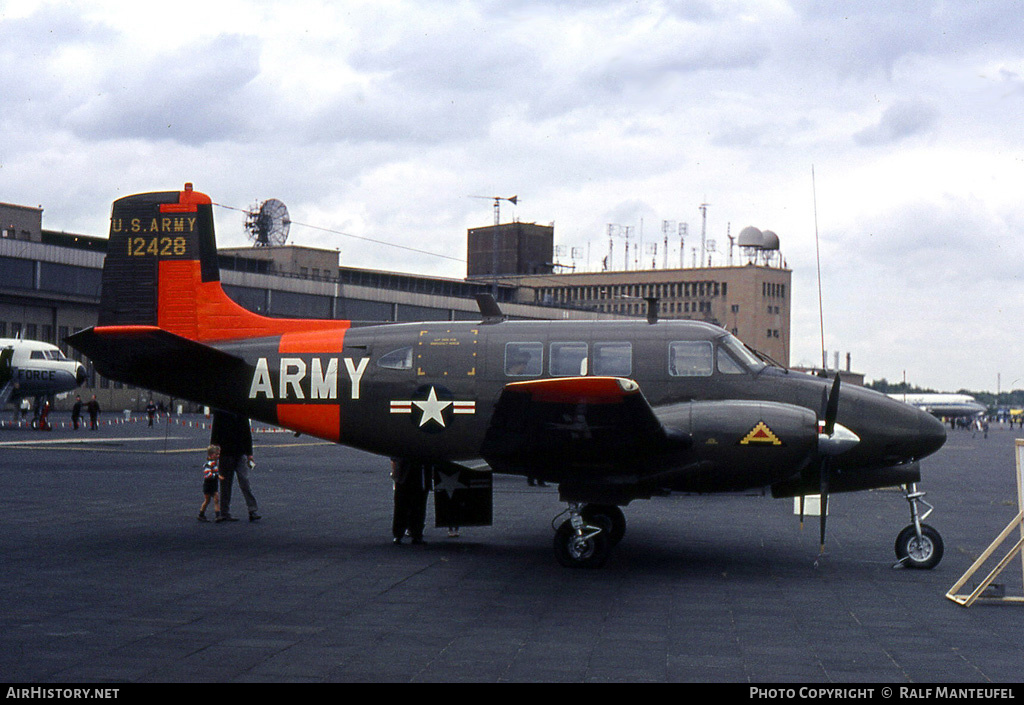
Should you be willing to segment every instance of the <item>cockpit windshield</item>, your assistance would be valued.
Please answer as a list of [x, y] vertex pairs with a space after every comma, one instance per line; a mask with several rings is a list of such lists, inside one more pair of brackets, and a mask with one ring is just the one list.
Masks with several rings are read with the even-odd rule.
[[722, 337], [719, 341], [719, 347], [724, 350], [733, 358], [739, 362], [751, 372], [757, 373], [767, 366], [766, 363], [757, 356], [739, 340], [731, 334]]

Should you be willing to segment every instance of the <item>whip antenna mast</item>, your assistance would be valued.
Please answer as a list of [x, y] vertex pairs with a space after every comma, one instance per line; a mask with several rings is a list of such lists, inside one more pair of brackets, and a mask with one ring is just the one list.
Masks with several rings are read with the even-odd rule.
[[817, 268], [817, 278], [819, 301], [819, 315], [821, 339], [822, 357], [822, 369], [823, 375], [827, 367], [826, 352], [825, 347], [823, 318], [822, 285], [820, 258], [820, 250], [817, 213], [816, 198], [816, 188], [814, 167], [812, 163], [812, 192], [814, 219]]

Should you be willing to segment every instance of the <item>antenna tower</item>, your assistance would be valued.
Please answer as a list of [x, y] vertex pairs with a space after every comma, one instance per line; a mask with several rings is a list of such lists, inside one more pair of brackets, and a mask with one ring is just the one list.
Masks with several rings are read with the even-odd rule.
[[705, 258], [706, 250], [706, 214], [707, 208], [710, 204], [705, 202], [698, 207], [702, 214], [701, 244], [700, 251], [700, 262], [702, 267]]
[[500, 201], [504, 200], [516, 205], [518, 202], [518, 197], [515, 195], [511, 197], [479, 196], [469, 196], [473, 198], [480, 198], [489, 200], [493, 200], [494, 220], [495, 225], [500, 225]]

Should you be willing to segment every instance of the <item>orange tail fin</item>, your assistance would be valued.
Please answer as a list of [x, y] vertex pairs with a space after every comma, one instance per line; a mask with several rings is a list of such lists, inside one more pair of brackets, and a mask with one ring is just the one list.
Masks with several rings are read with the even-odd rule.
[[154, 326], [196, 341], [211, 342], [280, 335], [299, 331], [330, 330], [343, 331], [349, 327], [349, 321], [267, 318], [243, 308], [228, 297], [220, 283], [211, 199], [207, 195], [193, 190], [187, 183], [183, 191], [138, 194], [119, 199], [113, 203], [108, 250], [103, 271], [99, 326]]

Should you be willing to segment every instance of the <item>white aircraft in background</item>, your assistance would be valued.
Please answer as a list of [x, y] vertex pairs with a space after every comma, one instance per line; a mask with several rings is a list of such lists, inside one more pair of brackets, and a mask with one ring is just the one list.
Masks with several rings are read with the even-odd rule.
[[15, 338], [0, 338], [0, 408], [10, 402], [17, 403], [20, 399], [50, 395], [73, 390], [86, 380], [86, 369], [82, 364], [66, 357], [57, 346], [45, 342]]
[[985, 412], [987, 408], [970, 395], [960, 394], [946, 394], [930, 393], [908, 394], [899, 393], [887, 395], [892, 398], [899, 400], [939, 417], [951, 418], [956, 417], [974, 416]]

